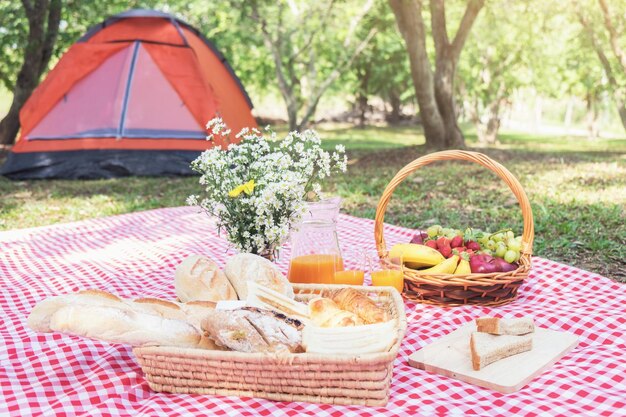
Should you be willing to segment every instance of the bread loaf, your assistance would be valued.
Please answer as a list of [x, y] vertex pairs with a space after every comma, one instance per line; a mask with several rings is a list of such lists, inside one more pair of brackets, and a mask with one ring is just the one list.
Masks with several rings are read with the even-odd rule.
[[219, 268], [217, 264], [209, 258], [198, 255], [192, 255], [185, 259], [177, 268], [175, 272], [175, 289], [178, 299], [182, 302], [186, 302], [199, 300], [204, 301], [211, 301], [232, 300], [237, 299], [237, 294], [224, 273]]
[[297, 320], [290, 319], [283, 315], [267, 310], [250, 307], [245, 307], [234, 310], [217, 310], [202, 321], [202, 328], [208, 337], [214, 340], [217, 345], [226, 347], [236, 351], [252, 353], [257, 352], [303, 352], [301, 331], [304, 326]]
[[63, 307], [54, 313], [50, 319], [50, 329], [58, 332], [92, 338], [109, 342], [128, 344], [132, 346], [156, 346], [199, 347], [202, 340], [201, 333], [192, 325], [183, 321], [163, 318], [155, 315], [110, 307], [78, 305], [71, 305]]
[[362, 319], [365, 324], [372, 324], [390, 320], [388, 311], [380, 307], [370, 298], [351, 288], [344, 288], [334, 292], [331, 296], [331, 298], [340, 308], [354, 313]]
[[278, 292], [292, 299], [294, 298], [294, 293], [291, 284], [281, 272], [276, 265], [264, 258], [253, 254], [244, 253], [235, 255], [228, 259], [225, 266], [224, 271], [228, 279], [233, 286], [240, 300], [245, 300], [247, 297], [247, 282], [252, 281]]
[[487, 333], [498, 335], [521, 335], [534, 332], [534, 322], [531, 317], [527, 317], [515, 319], [504, 319], [493, 317], [482, 317], [476, 319], [477, 331]]
[[344, 327], [362, 325], [363, 321], [354, 313], [340, 309], [334, 301], [328, 298], [318, 297], [309, 301], [309, 316], [312, 322], [321, 327]]
[[99, 290], [84, 290], [76, 293], [48, 298], [38, 303], [31, 312], [27, 320], [27, 324], [31, 329], [41, 332], [50, 332], [50, 319], [54, 313], [63, 307], [70, 305], [86, 305], [107, 306], [124, 309], [132, 309], [128, 302], [110, 293]]
[[[214, 310], [216, 304], [209, 302], [176, 303], [154, 298], [143, 298], [131, 301], [100, 290], [85, 290], [77, 293], [62, 295], [43, 300], [34, 307], [28, 318], [27, 323], [33, 330], [41, 332], [59, 331], [64, 333], [94, 338], [106, 341], [130, 344], [134, 346], [148, 344], [166, 345], [186, 347], [192, 346], [213, 349], [217, 348], [213, 342], [202, 335], [200, 322]], [[95, 318], [94, 314], [103, 313], [102, 318]], [[160, 328], [154, 329], [155, 324]], [[190, 325], [194, 330], [189, 330]]]
[[532, 349], [532, 335], [517, 336], [511, 335], [492, 335], [487, 333], [477, 332], [473, 332], [470, 339], [470, 348], [472, 364], [474, 370], [479, 370], [490, 364], [506, 357], [527, 351]]

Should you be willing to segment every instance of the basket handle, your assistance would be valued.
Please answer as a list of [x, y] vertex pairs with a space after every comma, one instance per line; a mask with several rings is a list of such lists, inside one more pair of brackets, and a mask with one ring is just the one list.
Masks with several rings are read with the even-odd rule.
[[517, 199], [522, 211], [523, 223], [522, 245], [521, 254], [531, 255], [534, 236], [534, 227], [532, 211], [527, 195], [518, 180], [502, 165], [483, 154], [476, 152], [457, 150], [447, 150], [428, 154], [417, 159], [408, 164], [399, 171], [386, 187], [378, 204], [375, 217], [375, 240], [378, 252], [382, 259], [386, 246], [383, 234], [385, 211], [394, 191], [400, 183], [419, 168], [437, 161], [454, 160], [463, 160], [477, 163], [487, 168], [497, 174], [509, 187]]

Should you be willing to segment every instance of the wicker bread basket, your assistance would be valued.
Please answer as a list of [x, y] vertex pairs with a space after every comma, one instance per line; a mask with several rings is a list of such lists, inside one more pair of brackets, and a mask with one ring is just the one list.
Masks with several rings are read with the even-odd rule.
[[386, 246], [383, 234], [384, 215], [388, 204], [396, 187], [411, 174], [421, 167], [438, 161], [459, 160], [475, 162], [496, 173], [509, 187], [517, 199], [522, 212], [523, 223], [522, 246], [518, 269], [508, 272], [480, 274], [476, 273], [464, 275], [443, 274], [423, 275], [409, 268], [404, 268], [405, 281], [403, 294], [406, 298], [423, 303], [447, 306], [474, 304], [489, 306], [500, 305], [516, 300], [518, 289], [530, 272], [534, 228], [532, 210], [527, 196], [518, 180], [504, 167], [483, 154], [475, 152], [453, 150], [432, 153], [419, 158], [410, 163], [400, 170], [387, 186], [378, 204], [375, 219], [375, 239], [378, 251], [383, 262], [389, 262], [385, 258]]
[[[398, 292], [390, 287], [367, 287], [351, 286], [356, 290], [365, 294], [389, 311], [391, 317], [397, 321], [397, 338], [388, 352], [359, 355], [327, 355], [306, 353], [296, 354], [269, 354], [167, 347], [149, 347], [135, 348], [134, 353], [152, 390], [160, 392], [242, 396], [264, 398], [277, 401], [298, 401], [333, 404], [378, 406], [387, 404], [394, 362], [406, 329], [406, 320], [403, 301]], [[348, 287], [343, 285], [295, 284], [296, 300], [307, 301], [336, 289]]]

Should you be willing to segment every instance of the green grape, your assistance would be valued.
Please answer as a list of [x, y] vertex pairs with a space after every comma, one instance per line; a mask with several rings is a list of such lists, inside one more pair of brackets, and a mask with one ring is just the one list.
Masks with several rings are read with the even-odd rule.
[[508, 242], [508, 249], [511, 250], [518, 252], [521, 250], [521, 242], [514, 239], [509, 241]]
[[514, 262], [518, 262], [521, 256], [521, 252], [517, 252], [517, 254], [516, 258]]
[[496, 249], [497, 245], [495, 241], [493, 240], [488, 240], [486, 244], [486, 248], [492, 251]]
[[442, 227], [439, 225], [432, 225], [434, 226], [430, 226], [426, 231], [428, 235], [430, 238], [434, 238], [437, 237], [440, 232]]
[[514, 239], [515, 237], [513, 231], [510, 231], [510, 230], [506, 232], [506, 240], [509, 241]]
[[481, 252], [490, 256], [493, 256], [493, 254], [492, 250], [488, 249], [485, 249], [481, 250]]
[[505, 244], [503, 242], [499, 242], [497, 245], [495, 252], [495, 255], [500, 258], [503, 258], [506, 252], [507, 252], [507, 248]]
[[441, 232], [440, 233], [445, 236], [447, 236], [451, 233], [453, 233], [453, 229], [449, 228], [442, 228]]
[[479, 238], [478, 237], [477, 242], [484, 248], [487, 244], [487, 243], [489, 240], [488, 236], [483, 236]]
[[496, 242], [498, 242], [503, 241], [504, 237], [504, 234], [502, 233], [498, 233], [494, 235], [490, 238]]
[[512, 250], [507, 250], [504, 256], [504, 260], [509, 263], [513, 263], [517, 259], [519, 252], [516, 252]]

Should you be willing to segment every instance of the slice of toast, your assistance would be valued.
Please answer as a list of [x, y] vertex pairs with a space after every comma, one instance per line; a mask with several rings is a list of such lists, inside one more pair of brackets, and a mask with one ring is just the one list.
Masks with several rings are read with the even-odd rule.
[[510, 335], [492, 335], [487, 333], [477, 332], [473, 332], [470, 339], [470, 347], [473, 370], [479, 370], [490, 364], [506, 357], [521, 353], [532, 349], [532, 335], [524, 335], [520, 336]]
[[504, 319], [493, 317], [482, 317], [476, 319], [477, 331], [487, 333], [498, 335], [521, 335], [534, 332], [534, 323], [532, 317], [527, 317], [515, 319]]

